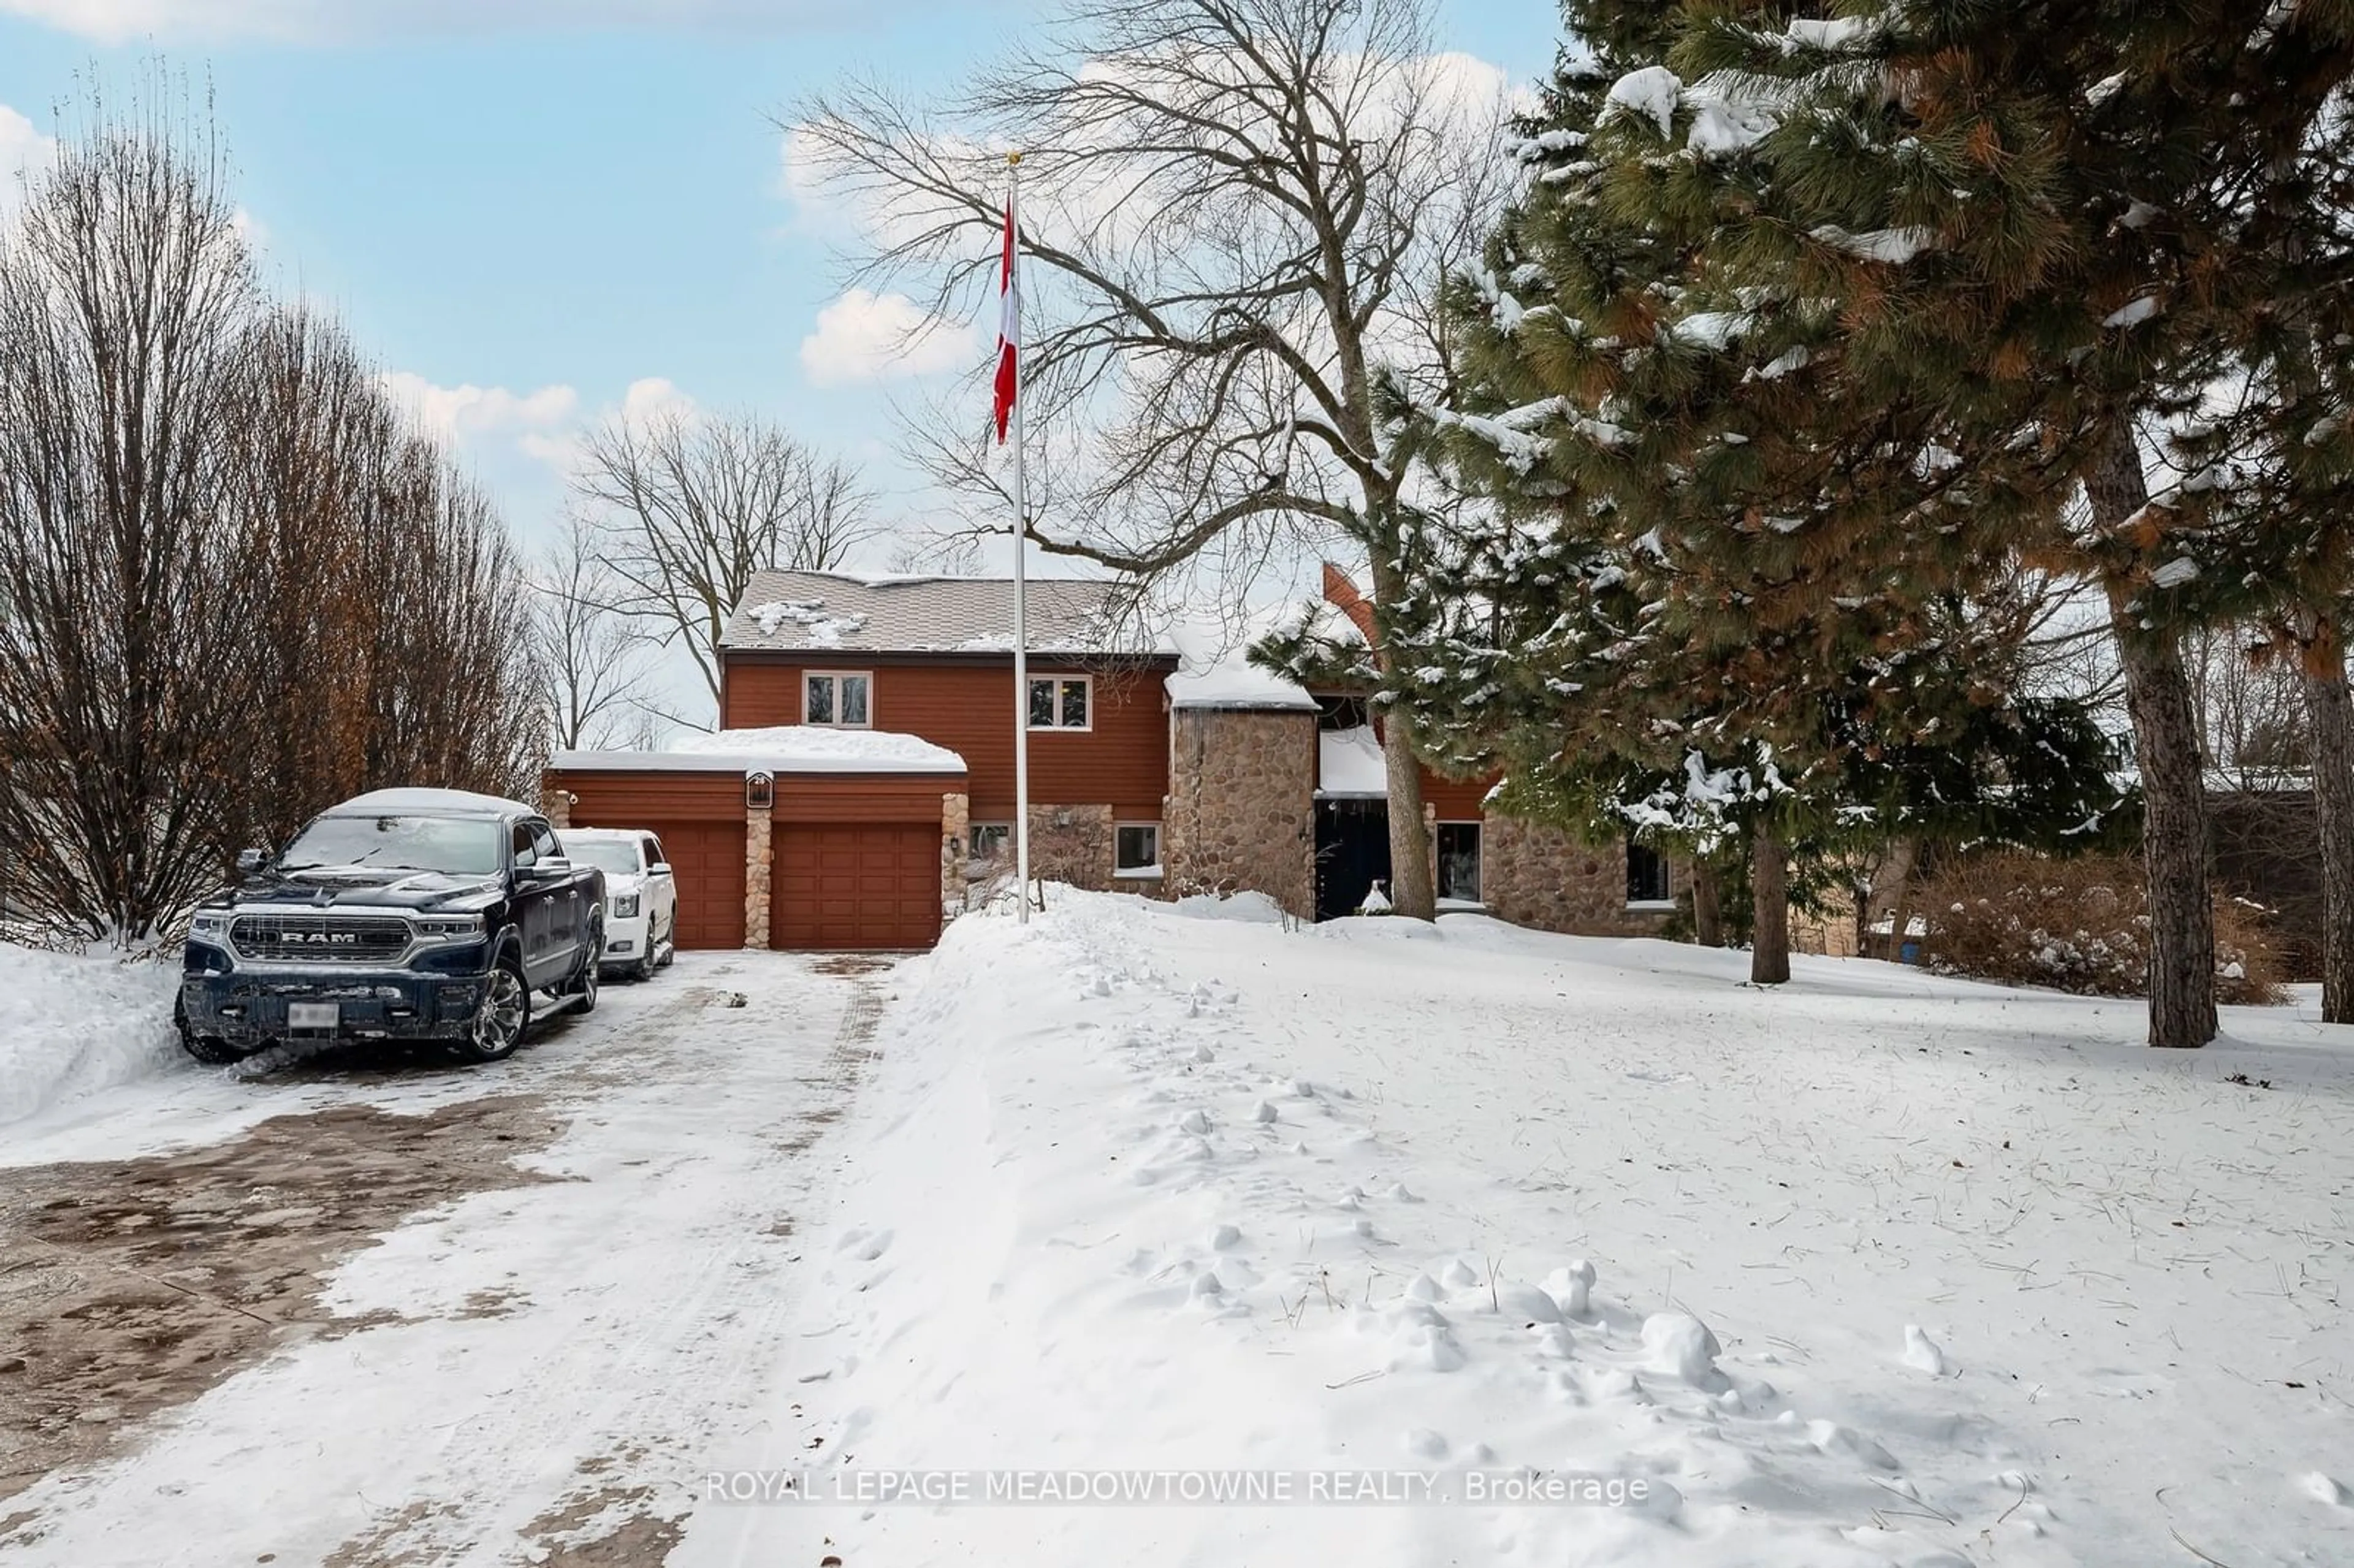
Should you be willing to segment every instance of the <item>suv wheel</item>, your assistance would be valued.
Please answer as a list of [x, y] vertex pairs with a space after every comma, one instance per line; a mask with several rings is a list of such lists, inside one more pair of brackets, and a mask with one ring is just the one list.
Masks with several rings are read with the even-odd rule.
[[601, 920], [592, 920], [588, 928], [579, 968], [572, 979], [565, 983], [557, 994], [578, 997], [579, 1001], [576, 1011], [582, 1013], [592, 1012], [598, 1001], [604, 938]]
[[484, 995], [464, 1040], [458, 1046], [459, 1054], [473, 1062], [493, 1062], [510, 1056], [522, 1044], [530, 1021], [530, 994], [514, 954], [504, 954], [486, 977]]

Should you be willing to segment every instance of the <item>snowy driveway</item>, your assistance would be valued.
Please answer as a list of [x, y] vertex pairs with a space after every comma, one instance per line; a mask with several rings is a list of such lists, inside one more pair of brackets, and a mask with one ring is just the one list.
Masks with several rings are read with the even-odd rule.
[[25, 1564], [659, 1561], [689, 1500], [678, 1480], [715, 1436], [740, 1426], [782, 1359], [799, 1213], [827, 1167], [820, 1137], [851, 1097], [891, 975], [880, 963], [759, 954], [691, 955], [650, 985], [608, 988], [594, 1015], [552, 1019], [512, 1062], [471, 1070], [397, 1055], [228, 1074], [185, 1069], [99, 1093], [8, 1137], [0, 1152], [0, 1560]]

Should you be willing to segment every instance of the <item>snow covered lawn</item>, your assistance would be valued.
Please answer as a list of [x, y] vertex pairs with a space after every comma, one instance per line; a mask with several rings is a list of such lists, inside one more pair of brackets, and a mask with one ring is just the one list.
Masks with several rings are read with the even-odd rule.
[[56, 954], [0, 942], [0, 1128], [102, 1089], [169, 1070], [185, 1062], [172, 1033], [173, 999], [179, 974], [175, 964]]
[[1036, 926], [973, 916], [908, 969], [880, 1041], [885, 1057], [845, 1138], [853, 1172], [765, 1419], [710, 1453], [706, 1496], [791, 1483], [822, 1499], [910, 1482], [910, 1472], [1086, 1471], [1204, 1467], [1241, 1484], [1455, 1497], [1515, 1470], [1644, 1480], [1648, 1496], [1622, 1506], [1364, 1500], [1258, 1507], [705, 1501], [671, 1563], [1013, 1563], [1659, 1564], [1659, 1568], [1836, 1568], [1842, 1564], [2354, 1563], [2354, 1328], [2345, 1302], [2354, 1231], [2354, 1040], [2291, 1009], [2232, 1013], [2229, 1041], [2198, 1054], [2146, 1051], [2137, 1005], [1972, 986], [1866, 962], [1802, 959], [1785, 991], [1740, 988], [1744, 955], [1522, 933], [1471, 916], [1299, 929], [1070, 895]]

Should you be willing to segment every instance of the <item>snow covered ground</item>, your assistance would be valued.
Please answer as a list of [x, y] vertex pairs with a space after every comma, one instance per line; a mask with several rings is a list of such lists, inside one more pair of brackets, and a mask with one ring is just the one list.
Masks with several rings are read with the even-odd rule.
[[[50, 1106], [0, 1130], [0, 1560], [16, 1568], [128, 1565], [658, 1563], [692, 1501], [684, 1480], [718, 1439], [758, 1419], [785, 1343], [804, 1210], [834, 1179], [822, 1135], [854, 1092], [890, 980], [886, 966], [757, 954], [689, 954], [651, 984], [608, 987], [594, 1015], [551, 1017], [513, 1060], [475, 1069], [391, 1054], [274, 1068], [203, 1069], [185, 1061]], [[76, 1033], [74, 997], [65, 987], [10, 998], [13, 1060]], [[142, 1059], [153, 1018], [125, 1006], [120, 1055]]]
[[[1106, 897], [1069, 895], [1035, 926], [970, 917], [908, 969], [880, 1042], [885, 1057], [844, 1136], [845, 1185], [761, 1417], [712, 1449], [674, 1564], [1018, 1563], [1669, 1565], [2333, 1564], [2354, 1563], [2354, 1327], [2346, 1307], [2354, 1220], [2354, 1041], [2298, 1008], [2232, 1013], [2227, 1041], [2197, 1054], [2147, 1052], [2136, 1004], [1982, 988], [1866, 962], [1801, 959], [1787, 990], [1743, 989], [1744, 955], [1523, 933], [1471, 916], [1296, 928]], [[1080, 1507], [906, 1499], [908, 1489], [1068, 1490], [1112, 1484], [1150, 1500]], [[1466, 1498], [1529, 1472], [1591, 1478], [1619, 1499], [1500, 1506]], [[1320, 1498], [1245, 1509], [1185, 1503], [1194, 1485]]]

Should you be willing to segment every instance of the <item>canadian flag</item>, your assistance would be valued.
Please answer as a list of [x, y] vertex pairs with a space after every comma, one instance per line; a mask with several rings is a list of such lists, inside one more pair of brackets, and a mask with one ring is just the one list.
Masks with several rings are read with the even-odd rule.
[[1016, 222], [1014, 203], [1010, 196], [1006, 204], [1002, 267], [999, 357], [995, 376], [993, 409], [999, 444], [1004, 442], [1016, 397], [1020, 311], [1020, 300], [1016, 261]]

